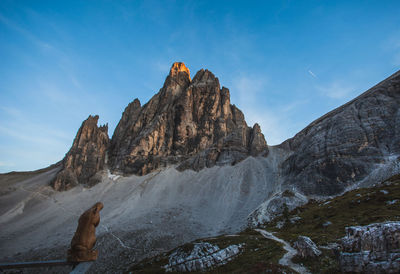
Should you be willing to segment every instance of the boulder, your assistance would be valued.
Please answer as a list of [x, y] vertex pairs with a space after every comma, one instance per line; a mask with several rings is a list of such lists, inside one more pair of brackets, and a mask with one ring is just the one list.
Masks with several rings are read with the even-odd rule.
[[297, 240], [294, 244], [294, 248], [298, 251], [298, 255], [302, 257], [303, 258], [314, 258], [319, 256], [322, 254], [315, 243], [308, 237], [306, 236], [299, 236]]
[[179, 248], [175, 251], [169, 256], [169, 263], [164, 266], [165, 272], [185, 272], [202, 271], [218, 266], [223, 265], [227, 263], [237, 256], [241, 251], [243, 244], [235, 245], [231, 245], [223, 249], [221, 249], [216, 245], [211, 244], [207, 242], [202, 242], [200, 243], [195, 243], [192, 249], [188, 251], [186, 251], [181, 248]]

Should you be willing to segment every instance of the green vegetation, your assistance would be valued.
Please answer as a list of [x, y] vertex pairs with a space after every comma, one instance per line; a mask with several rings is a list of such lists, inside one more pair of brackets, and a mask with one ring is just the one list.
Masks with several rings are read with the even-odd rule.
[[[320, 202], [312, 200], [307, 204], [296, 209], [275, 219], [263, 227], [269, 231], [277, 231], [276, 236], [292, 243], [301, 235], [308, 236], [319, 246], [325, 246], [331, 243], [338, 242], [345, 234], [345, 227], [357, 225], [367, 225], [372, 223], [390, 221], [400, 221], [400, 174], [392, 177], [385, 182], [374, 187], [358, 189], [348, 192], [341, 196], [336, 197], [332, 199]], [[323, 253], [318, 259], [305, 260], [297, 257], [292, 261], [298, 263], [303, 263], [312, 273], [338, 273], [337, 261], [332, 250], [320, 248]], [[287, 220], [297, 216], [301, 219], [293, 223]], [[285, 223], [280, 230], [276, 226], [279, 221]]]
[[[220, 266], [206, 272], [198, 272], [201, 273], [257, 273], [264, 272], [268, 269], [274, 271], [271, 273], [283, 273], [284, 270], [287, 273], [294, 273], [291, 270], [278, 264], [279, 259], [283, 256], [285, 252], [279, 243], [265, 238], [259, 233], [253, 230], [248, 229], [236, 235], [224, 235], [213, 238], [208, 238], [195, 241], [194, 242], [207, 242], [218, 245], [220, 248], [224, 248], [230, 245], [244, 243], [245, 245], [242, 253], [226, 265]], [[168, 262], [168, 257], [173, 251], [167, 253], [151, 259], [148, 259], [134, 266], [129, 270], [133, 273], [164, 273], [162, 266], [166, 265]], [[193, 246], [192, 242], [181, 247], [185, 250], [191, 250]]]
[[[375, 187], [358, 189], [348, 192], [341, 196], [326, 201], [320, 202], [312, 200], [307, 204], [292, 211], [286, 216], [279, 217], [264, 227], [269, 231], [274, 231], [278, 232], [276, 236], [291, 241], [296, 240], [299, 235], [304, 235], [309, 237], [319, 245], [325, 245], [329, 243], [334, 242], [345, 235], [345, 226], [366, 225], [377, 222], [392, 221], [400, 220], [400, 176], [396, 175], [388, 180], [389, 183], [381, 184]], [[276, 228], [277, 223], [283, 221], [287, 218], [292, 218], [296, 216], [302, 218], [293, 224], [287, 221], [281, 229]], [[391, 204], [393, 200], [399, 200], [395, 203]]]

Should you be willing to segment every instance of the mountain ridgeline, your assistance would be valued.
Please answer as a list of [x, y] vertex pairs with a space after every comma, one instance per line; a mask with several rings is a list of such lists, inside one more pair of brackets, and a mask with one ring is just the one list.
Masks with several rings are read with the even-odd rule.
[[[219, 80], [210, 71], [201, 69], [191, 80], [189, 69], [182, 63], [174, 63], [161, 89], [144, 106], [137, 98], [127, 106], [110, 141], [107, 135], [107, 126], [97, 127], [98, 116], [90, 116], [81, 126], [70, 150], [63, 159], [63, 167], [52, 182], [52, 186], [57, 190], [67, 190], [79, 184], [92, 185], [100, 181], [105, 170], [109, 169], [113, 174], [126, 175], [132, 174], [144, 175], [173, 164], [180, 171], [191, 169], [197, 171], [217, 165], [234, 165], [250, 156], [258, 156], [267, 157], [272, 147], [268, 147], [259, 125], [248, 126], [241, 111], [230, 103], [230, 94], [228, 88], [220, 87]], [[306, 195], [326, 196], [339, 194], [346, 190], [363, 184], [368, 185], [368, 175], [374, 173], [377, 179], [394, 174], [400, 170], [399, 158], [400, 150], [400, 73], [399, 71], [377, 85], [346, 104], [330, 112], [313, 122], [292, 138], [273, 148], [284, 152], [276, 164], [277, 183], [288, 189], [295, 189]]]
[[[351, 101], [316, 120], [292, 138], [285, 141], [279, 146], [293, 153], [281, 164], [282, 169], [281, 173], [286, 183], [294, 185], [306, 195], [335, 195], [348, 189], [360, 186], [367, 186], [377, 181], [385, 179], [397, 173], [400, 167], [400, 70], [394, 74]], [[367, 176], [371, 174], [375, 176]]]
[[241, 111], [234, 105], [230, 105], [230, 94], [228, 88], [220, 87], [219, 80], [210, 71], [201, 69], [191, 81], [189, 69], [182, 63], [174, 63], [160, 91], [149, 100], [143, 107], [137, 98], [127, 106], [110, 141], [107, 135], [107, 126], [97, 127], [98, 116], [90, 116], [81, 126], [70, 150], [63, 161], [63, 167], [51, 185], [57, 190], [67, 190], [79, 184], [85, 184], [92, 185], [101, 180], [100, 173], [107, 167], [115, 174], [130, 175], [128, 174], [144, 175], [160, 168], [175, 164], [180, 171], [187, 169], [198, 170], [216, 165], [236, 164], [250, 155], [255, 156], [268, 154], [268, 148], [258, 123], [252, 127], [248, 126]]

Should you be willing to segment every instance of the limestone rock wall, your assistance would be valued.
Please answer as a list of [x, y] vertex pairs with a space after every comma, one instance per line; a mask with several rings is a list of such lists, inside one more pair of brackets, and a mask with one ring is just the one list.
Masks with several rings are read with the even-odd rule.
[[393, 75], [353, 100], [316, 120], [292, 138], [282, 143], [280, 147], [292, 151], [292, 155], [282, 164], [282, 174], [286, 179], [286, 183], [295, 185], [304, 193], [314, 195], [336, 195], [342, 192], [349, 186], [361, 180], [378, 166], [386, 164], [385, 159], [393, 155], [400, 155], [400, 71]]
[[343, 272], [362, 273], [398, 273], [400, 266], [400, 222], [389, 222], [385, 223], [379, 223], [366, 226], [355, 226], [346, 228], [346, 235], [342, 240], [341, 245], [342, 251], [339, 256], [340, 267]]
[[106, 152], [109, 144], [108, 129], [108, 125], [98, 127], [97, 124], [99, 116], [89, 116], [88, 119], [83, 122], [75, 138], [71, 148], [64, 158], [62, 163], [63, 167], [51, 184], [55, 190], [67, 190], [79, 184], [87, 184], [92, 185], [98, 182], [101, 179], [95, 174], [104, 169], [106, 158]]
[[191, 169], [198, 170], [218, 164], [235, 164], [250, 155], [255, 156], [261, 154], [266, 155], [268, 151], [266, 143], [260, 128], [257, 124], [252, 128], [248, 127], [244, 119], [243, 113], [235, 106], [230, 104], [230, 96], [228, 88], [220, 87], [219, 80], [209, 70], [200, 70], [191, 81], [189, 69], [182, 63], [174, 63], [162, 89], [146, 104], [142, 106], [137, 98], [129, 104], [125, 110], [112, 138], [109, 153], [109, 164], [112, 171], [118, 173], [143, 175], [170, 164], [179, 164], [178, 170]]

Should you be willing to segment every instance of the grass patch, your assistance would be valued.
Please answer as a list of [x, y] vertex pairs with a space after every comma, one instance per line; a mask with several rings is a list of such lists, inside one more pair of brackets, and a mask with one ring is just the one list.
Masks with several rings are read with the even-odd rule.
[[[325, 245], [331, 242], [335, 242], [345, 235], [345, 226], [366, 225], [377, 222], [392, 221], [400, 221], [400, 176], [395, 178], [391, 178], [392, 183], [390, 185], [382, 184], [372, 188], [367, 188], [359, 189], [348, 192], [341, 196], [322, 202], [311, 201], [307, 204], [289, 212], [288, 219], [298, 215], [301, 219], [294, 224], [287, 222], [280, 230], [275, 227], [277, 222], [286, 220], [284, 216], [278, 217], [272, 222], [266, 225], [266, 229], [270, 231], [278, 231], [277, 236], [290, 241], [296, 240], [299, 235], [304, 235], [309, 237], [319, 245]], [[399, 200], [395, 203], [389, 204], [395, 200]]]
[[[287, 214], [287, 216], [280, 216], [264, 226], [265, 230], [277, 232], [276, 236], [292, 243], [297, 240], [298, 236], [302, 235], [310, 237], [318, 246], [324, 246], [334, 242], [338, 242], [341, 238], [345, 236], [345, 227], [350, 226], [359, 225], [363, 226], [373, 223], [389, 221], [400, 221], [400, 175], [396, 175], [387, 180], [386, 182], [370, 188], [363, 188], [350, 191], [341, 196], [336, 197], [332, 199], [320, 202], [312, 200], [307, 204], [295, 209]], [[338, 264], [333, 250], [321, 249], [323, 253], [319, 258], [306, 260], [296, 257], [293, 262], [301, 263], [307, 267], [312, 273], [339, 273]], [[286, 220], [298, 215], [301, 219], [293, 224]], [[280, 229], [276, 228], [277, 222], [285, 222], [285, 225]]]
[[319, 273], [332, 274], [341, 273], [336, 256], [332, 250], [321, 249], [322, 253], [319, 257], [315, 258], [309, 258], [305, 259], [298, 256], [293, 257], [292, 262], [296, 263], [297, 264], [301, 264], [307, 268], [311, 273]]

